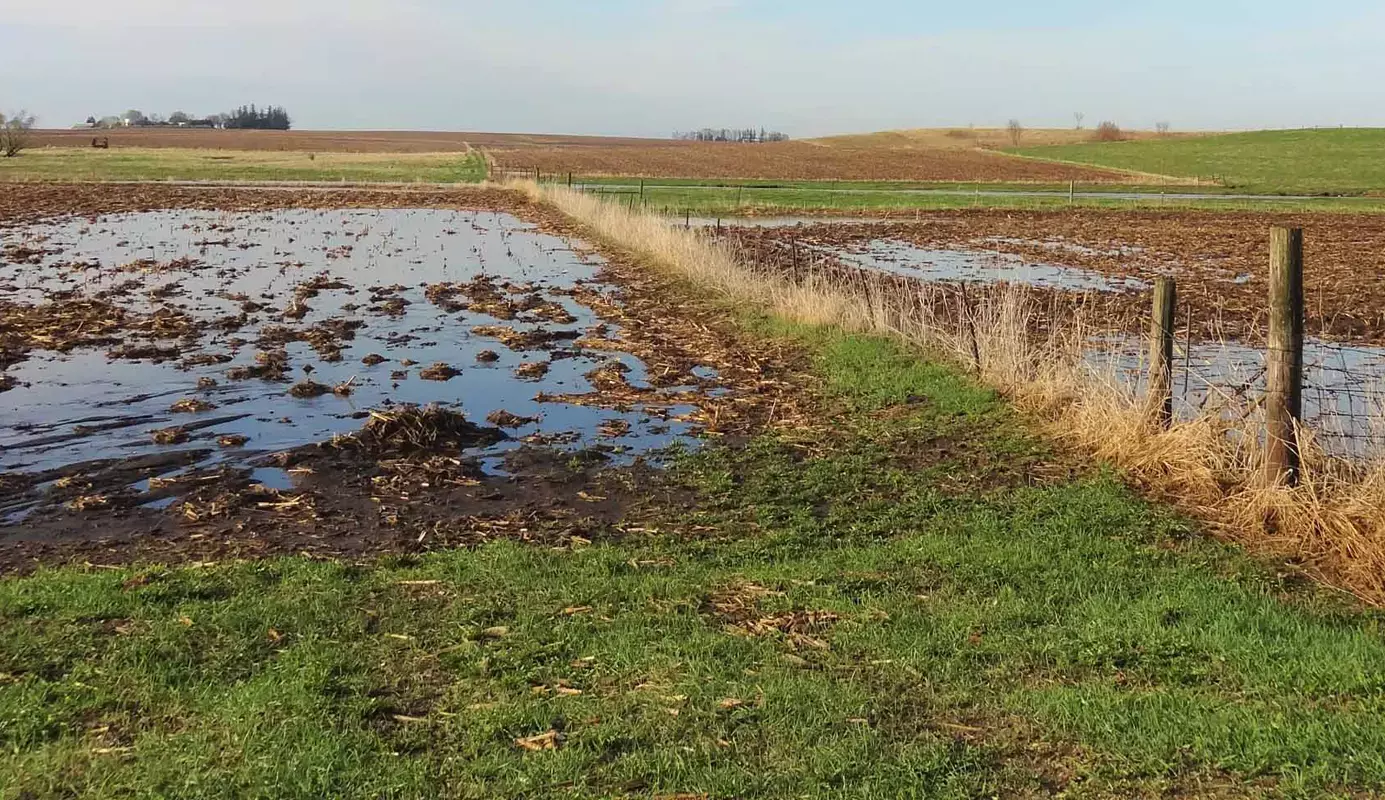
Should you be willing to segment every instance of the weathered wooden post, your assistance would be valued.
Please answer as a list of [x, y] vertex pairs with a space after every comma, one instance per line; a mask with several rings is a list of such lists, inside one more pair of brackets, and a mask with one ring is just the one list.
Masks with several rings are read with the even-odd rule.
[[1069, 203], [1071, 205], [1075, 204], [1075, 180], [1070, 180]]
[[972, 303], [969, 297], [967, 284], [964, 280], [960, 285], [959, 308], [959, 315], [967, 341], [974, 371], [979, 376], [982, 372], [982, 362], [975, 322]]
[[1272, 484], [1292, 486], [1298, 483], [1301, 462], [1297, 430], [1302, 410], [1303, 347], [1304, 329], [1303, 282], [1303, 229], [1274, 227], [1270, 237], [1269, 314], [1266, 414], [1266, 478]]
[[1148, 398], [1150, 413], [1157, 426], [1162, 429], [1167, 429], [1173, 420], [1173, 391], [1174, 333], [1177, 294], [1175, 279], [1168, 277], [1160, 277], [1155, 280], [1149, 345], [1150, 351]]

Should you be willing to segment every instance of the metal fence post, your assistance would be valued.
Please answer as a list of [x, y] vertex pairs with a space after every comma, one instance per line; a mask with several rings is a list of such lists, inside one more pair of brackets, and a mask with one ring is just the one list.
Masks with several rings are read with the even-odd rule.
[[1160, 429], [1167, 429], [1173, 420], [1173, 382], [1174, 334], [1176, 303], [1176, 281], [1169, 277], [1160, 277], [1155, 280], [1149, 348], [1150, 356], [1148, 401], [1151, 415]]
[[1301, 463], [1297, 429], [1302, 411], [1303, 346], [1304, 332], [1303, 279], [1303, 229], [1277, 227], [1272, 229], [1270, 238], [1269, 313], [1266, 414], [1266, 476], [1270, 484], [1297, 485]]

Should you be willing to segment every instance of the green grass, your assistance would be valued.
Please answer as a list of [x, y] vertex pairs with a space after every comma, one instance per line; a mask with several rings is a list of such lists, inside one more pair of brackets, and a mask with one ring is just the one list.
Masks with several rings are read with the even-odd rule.
[[1385, 129], [1314, 130], [1270, 131], [1200, 137], [1042, 147], [1016, 150], [1019, 154], [1047, 159], [1140, 171], [1180, 177], [1218, 177], [1226, 186], [1253, 193], [1302, 194], [1360, 194], [1385, 192]]
[[[995, 394], [885, 341], [761, 320], [760, 334], [790, 337], [812, 350], [833, 412], [830, 425], [680, 457], [672, 476], [698, 493], [698, 509], [655, 516], [652, 532], [565, 551], [508, 543], [359, 566], [291, 559], [204, 567], [52, 570], [0, 582], [0, 797], [649, 797], [685, 792], [719, 797], [924, 797], [1185, 795], [1319, 797], [1385, 788], [1385, 652], [1377, 614], [1356, 611], [1192, 533], [1185, 521], [1136, 497], [1109, 474], [1040, 470], [1055, 459]], [[555, 730], [566, 738], [558, 751], [524, 752], [514, 741]], [[736, 619], [780, 620], [759, 636], [728, 629]]]
[[[731, 217], [745, 215], [837, 214], [947, 210], [974, 208], [1030, 210], [1054, 210], [1072, 208], [1115, 210], [1186, 210], [1297, 213], [1308, 212], [1385, 213], [1385, 198], [1316, 198], [1300, 200], [1183, 199], [1153, 199], [1079, 198], [1071, 204], [1066, 197], [1030, 197], [1017, 193], [1029, 187], [1010, 187], [1008, 195], [929, 194], [895, 190], [866, 190], [846, 192], [812, 188], [758, 188], [670, 186], [646, 186], [643, 195], [644, 207], [674, 216]], [[641, 203], [639, 191], [608, 194], [616, 202]], [[993, 186], [984, 191], [1002, 191]], [[1171, 188], [1170, 192], [1182, 192], [1181, 188]]]
[[115, 148], [108, 150], [45, 148], [23, 151], [18, 157], [0, 160], [0, 181], [160, 181], [165, 180], [271, 182], [278, 181], [316, 181], [461, 183], [485, 180], [488, 165], [480, 154], [441, 154], [313, 153], [290, 151], [232, 151], [228, 150]]

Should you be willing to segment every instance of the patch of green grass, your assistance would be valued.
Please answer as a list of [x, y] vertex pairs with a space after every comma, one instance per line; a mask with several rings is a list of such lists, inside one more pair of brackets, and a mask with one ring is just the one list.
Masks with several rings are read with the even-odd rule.
[[1385, 192], [1385, 129], [1313, 130], [1268, 131], [1199, 137], [1041, 147], [1016, 150], [1019, 154], [1053, 160], [1118, 168], [1181, 177], [1219, 178], [1227, 187], [1255, 193], [1304, 194], [1356, 194]]
[[439, 154], [315, 153], [291, 151], [245, 151], [157, 148], [117, 148], [108, 150], [45, 148], [24, 151], [18, 157], [0, 160], [0, 181], [167, 181], [320, 182], [324, 181], [457, 183], [478, 182], [487, 178], [487, 165], [480, 152], [468, 154], [448, 153]]
[[[756, 187], [647, 185], [642, 195], [637, 189], [602, 190], [611, 201], [650, 209], [679, 219], [688, 214], [699, 217], [732, 217], [750, 215], [836, 214], [972, 209], [1058, 210], [1072, 208], [1116, 210], [1187, 210], [1292, 213], [1315, 212], [1374, 213], [1385, 211], [1385, 198], [1249, 199], [1217, 198], [1213, 192], [1200, 192], [1208, 197], [1196, 199], [1158, 197], [1158, 187], [1145, 187], [1143, 191], [1152, 192], [1157, 196], [1132, 200], [1114, 197], [1079, 197], [1071, 203], [1066, 195], [1034, 196], [1023, 194], [1033, 187], [985, 187], [979, 194], [950, 190], [944, 193], [897, 189], [850, 189], [815, 187]], [[1170, 187], [1169, 193], [1183, 193], [1183, 187]]]
[[1385, 785], [1385, 651], [1377, 614], [1355, 610], [1190, 532], [1188, 525], [1100, 472], [1053, 478], [1051, 454], [991, 390], [885, 340], [761, 319], [760, 335], [791, 337], [814, 352], [831, 416], [821, 426], [682, 456], [669, 477], [698, 492], [697, 508], [654, 520], [652, 533], [565, 551], [508, 543], [356, 566], [295, 559], [201, 567], [49, 571], [0, 582], [0, 796], [377, 797], [609, 797], [690, 793], [721, 797], [907, 797], [1196, 795], [1198, 787], [1220, 786], [1224, 796], [1316, 797], [1374, 792]]

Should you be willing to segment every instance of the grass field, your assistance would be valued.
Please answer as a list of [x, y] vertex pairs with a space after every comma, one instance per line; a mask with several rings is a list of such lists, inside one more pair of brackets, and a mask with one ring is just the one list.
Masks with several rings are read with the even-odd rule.
[[[1385, 198], [1323, 198], [1272, 200], [1217, 199], [1222, 190], [1207, 189], [1195, 190], [1207, 199], [1160, 198], [1157, 187], [1119, 187], [1127, 191], [1154, 192], [1154, 196], [1136, 200], [1113, 198], [1078, 198], [1071, 203], [1060, 186], [990, 185], [967, 184], [919, 186], [948, 192], [935, 194], [907, 189], [885, 188], [877, 183], [823, 185], [812, 182], [778, 182], [769, 187], [757, 185], [708, 187], [695, 182], [650, 181], [642, 193], [625, 178], [614, 181], [628, 187], [604, 189], [615, 202], [632, 203], [670, 215], [717, 216], [823, 214], [905, 214], [915, 211], [970, 208], [1035, 209], [1093, 208], [1104, 209], [1246, 211], [1378, 213], [1385, 210]], [[1025, 196], [1031, 191], [1057, 191], [1059, 196]], [[1169, 193], [1185, 194], [1184, 187], [1169, 187]], [[1082, 190], [1100, 192], [1102, 188], [1087, 186]]]
[[1226, 186], [1254, 193], [1312, 194], [1385, 194], [1385, 129], [1317, 130], [1268, 131], [1179, 139], [1156, 139], [1126, 142], [1077, 144], [1016, 150], [1023, 155], [1066, 162], [1186, 177], [1217, 178]]
[[833, 425], [681, 457], [673, 474], [699, 501], [639, 534], [564, 550], [509, 544], [359, 565], [298, 560], [117, 570], [70, 568], [0, 582], [0, 795], [263, 797], [789, 797], [1168, 796], [1265, 797], [1366, 796], [1385, 784], [1385, 653], [1377, 614], [1348, 610], [1335, 599], [1197, 537], [1176, 517], [1139, 499], [1108, 474], [1069, 470], [993, 393], [880, 339], [750, 320], [761, 335], [789, 337], [811, 351]]
[[166, 148], [113, 148], [108, 150], [65, 148], [38, 148], [25, 151], [18, 158], [0, 159], [0, 180], [21, 181], [131, 181], [154, 180], [226, 181], [317, 181], [454, 183], [483, 181], [488, 171], [483, 157], [478, 153], [317, 153], [298, 151], [182, 149]]

